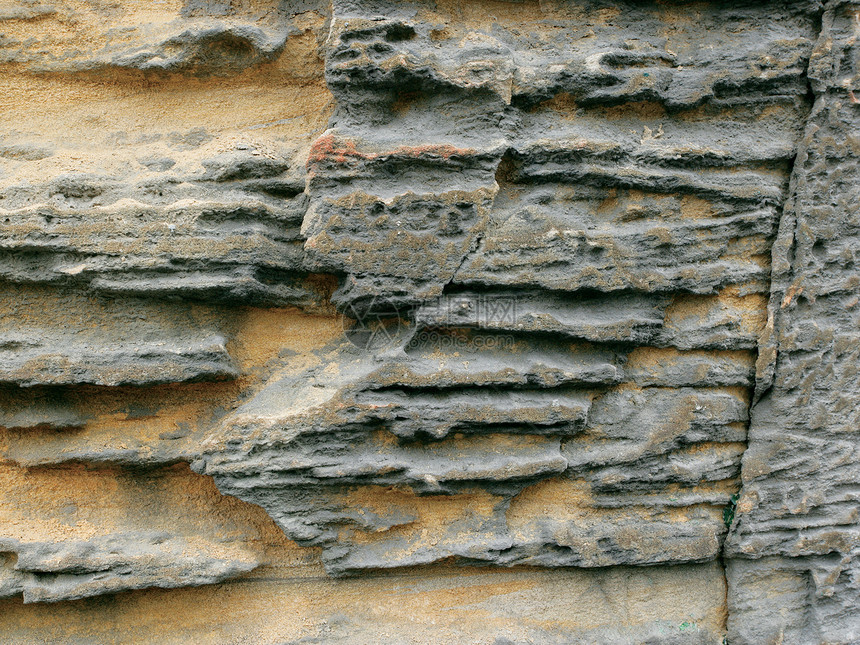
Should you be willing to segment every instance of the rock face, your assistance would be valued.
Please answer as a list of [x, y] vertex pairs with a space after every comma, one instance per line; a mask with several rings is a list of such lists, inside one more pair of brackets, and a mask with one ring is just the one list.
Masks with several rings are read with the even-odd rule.
[[860, 618], [856, 609], [860, 598], [860, 532], [857, 483], [860, 472], [857, 432], [860, 377], [858, 370], [858, 274], [854, 259], [860, 249], [858, 201], [860, 180], [860, 160], [857, 147], [860, 112], [852, 89], [859, 82], [857, 37], [860, 32], [860, 6], [837, 2], [827, 6], [808, 74], [815, 100], [795, 162], [791, 193], [776, 241], [768, 333], [763, 341], [760, 398], [752, 413], [748, 449], [743, 458], [743, 491], [726, 553], [730, 558], [729, 632], [738, 643], [760, 643], [782, 638], [787, 642], [856, 642], [860, 637]]
[[4, 642], [504, 643], [855, 643], [860, 641], [860, 457], [857, 445], [859, 188], [860, 4], [835, 0], [731, 3], [378, 0], [66, 3], [15, 0], [0, 15], [0, 273], [0, 631]]

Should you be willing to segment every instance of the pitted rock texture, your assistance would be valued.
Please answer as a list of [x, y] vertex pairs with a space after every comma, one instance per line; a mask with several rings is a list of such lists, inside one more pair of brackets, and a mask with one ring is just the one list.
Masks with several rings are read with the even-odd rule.
[[[309, 372], [272, 381], [217, 429], [194, 468], [215, 478], [221, 490], [264, 507], [289, 536], [304, 544], [321, 546], [330, 573], [446, 560], [586, 566], [704, 561], [718, 557], [725, 530], [722, 510], [739, 487], [738, 477], [769, 275], [769, 252], [789, 182], [791, 164], [808, 109], [805, 65], [815, 37], [814, 16], [795, 6], [757, 22], [754, 13], [725, 15], [711, 6], [696, 25], [677, 26], [669, 9], [588, 5], [581, 11], [612, 14], [605, 24], [589, 23], [592, 34], [572, 48], [570, 35], [583, 16], [571, 7], [555, 6], [530, 17], [520, 6], [483, 33], [439, 30], [460, 11], [452, 6], [409, 4], [382, 18], [376, 5], [334, 3], [325, 76], [337, 102], [332, 127], [313, 144], [308, 161], [309, 208], [302, 228], [310, 268], [346, 275], [332, 300], [363, 321], [393, 306], [416, 323], [380, 355], [358, 356], [348, 342], [330, 349]], [[724, 56], [708, 57], [687, 40], [704, 25], [733, 34], [746, 19], [749, 29]], [[444, 525], [428, 543], [421, 496], [430, 504], [448, 494], [472, 518]], [[625, 39], [634, 25], [672, 23], [673, 40], [632, 43]], [[769, 64], [790, 40], [794, 58]], [[406, 487], [379, 504], [388, 487]], [[553, 70], [538, 82], [535, 67]]]
[[[200, 472], [212, 475], [221, 490], [265, 508], [290, 537], [303, 544], [324, 546], [323, 558], [330, 572], [430, 562], [453, 556], [496, 563], [594, 566], [702, 561], [717, 558], [724, 529], [722, 509], [737, 486], [754, 360], [750, 352], [680, 352], [676, 349], [610, 349], [581, 342], [519, 336], [511, 346], [488, 350], [473, 330], [451, 330], [435, 339], [427, 332], [406, 332], [385, 355], [369, 356], [348, 342], [322, 350], [321, 362], [306, 372], [272, 379], [257, 395], [221, 422], [221, 429], [202, 446], [202, 459], [192, 465]], [[427, 544], [423, 505], [465, 506], [471, 519], [443, 525]], [[456, 342], [456, 351], [439, 350], [443, 341]]]
[[[803, 14], [803, 5], [770, 4], [729, 11], [710, 4], [679, 21], [672, 6], [589, 2], [575, 5], [512, 3], [478, 26], [456, 27], [458, 17], [476, 18], [481, 11], [446, 3], [399, 4], [384, 17], [374, 3], [334, 3], [326, 77], [337, 103], [333, 127], [315, 143], [310, 159], [310, 208], [304, 224], [309, 258], [317, 268], [348, 273], [334, 302], [347, 303], [371, 298], [415, 302], [459, 285], [485, 288], [714, 293], [730, 285], [743, 285], [744, 291], [768, 291], [768, 253], [788, 179], [788, 170], [807, 110], [805, 68], [815, 36], [814, 13]], [[705, 32], [725, 43], [718, 53], [698, 45]]]
[[[728, 549], [730, 594], [729, 628], [733, 643], [757, 643], [781, 639], [785, 642], [853, 643], [860, 639], [860, 616], [857, 611], [860, 589], [860, 512], [857, 485], [859, 471], [857, 431], [860, 384], [858, 377], [858, 273], [855, 264], [860, 242], [858, 131], [860, 112], [853, 90], [859, 82], [860, 5], [844, 2], [829, 3], [808, 74], [816, 100], [797, 155], [790, 197], [775, 246], [770, 318], [758, 402], [751, 412], [750, 445], [743, 458], [743, 488]], [[766, 595], [763, 590], [777, 588], [778, 594]]]
[[[857, 175], [859, 4], [843, 1], [688, 2], [369, 0], [98, 2], [16, 0], [0, 8], [0, 477], [0, 630], [3, 642], [506, 643], [857, 643], [858, 617], [857, 380]], [[39, 602], [59, 603], [47, 619]], [[156, 630], [140, 626], [168, 614]]]

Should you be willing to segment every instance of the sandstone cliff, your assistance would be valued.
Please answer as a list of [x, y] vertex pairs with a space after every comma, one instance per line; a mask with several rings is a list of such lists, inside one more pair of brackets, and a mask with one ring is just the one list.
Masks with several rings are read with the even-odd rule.
[[333, 0], [8, 1], [0, 6], [0, 612], [2, 643], [482, 643], [853, 644], [860, 642], [860, 276], [855, 265], [860, 243], [860, 4], [851, 1], [659, 2], [584, 0]]

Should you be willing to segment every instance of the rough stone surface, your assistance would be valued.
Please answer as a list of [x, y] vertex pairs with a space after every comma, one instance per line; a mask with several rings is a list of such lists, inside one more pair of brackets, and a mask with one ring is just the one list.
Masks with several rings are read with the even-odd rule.
[[827, 6], [808, 74], [815, 100], [794, 167], [791, 194], [775, 245], [769, 330], [761, 355], [759, 400], [752, 410], [748, 448], [743, 458], [743, 486], [731, 538], [728, 543], [730, 596], [729, 633], [733, 643], [790, 642], [854, 643], [860, 640], [860, 510], [857, 483], [860, 476], [860, 445], [857, 438], [860, 383], [858, 368], [858, 297], [860, 293], [856, 257], [860, 249], [860, 188], [860, 149], [858, 145], [860, 114], [853, 92], [859, 81], [860, 5], [834, 1]]
[[354, 0], [189, 0], [97, 2], [14, 0], [0, 7], [0, 586], [0, 642], [392, 643], [791, 644], [860, 643], [860, 543], [858, 409], [860, 141], [860, 4], [846, 0], [733, 2]]

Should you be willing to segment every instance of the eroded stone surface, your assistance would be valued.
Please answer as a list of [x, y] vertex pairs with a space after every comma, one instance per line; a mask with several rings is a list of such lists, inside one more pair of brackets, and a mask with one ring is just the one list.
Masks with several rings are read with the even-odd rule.
[[49, 469], [28, 469], [0, 464], [0, 479], [11, 500], [1, 511], [0, 551], [6, 556], [2, 589], [5, 595], [23, 594], [25, 602], [66, 600], [143, 587], [174, 587], [215, 582], [244, 573], [266, 562], [272, 550], [288, 543], [263, 515], [219, 495], [210, 480], [193, 475], [182, 465], [142, 473], [120, 468], [102, 469], [74, 465]]
[[[76, 627], [93, 613], [135, 623], [179, 599], [219, 611], [182, 609], [168, 636], [131, 627], [122, 634], [137, 641], [224, 642], [252, 632], [254, 642], [705, 643], [733, 643], [857, 642], [856, 398], [856, 57], [860, 6], [847, 2], [742, 3], [336, 1], [14, 3], [0, 9], [0, 313], [0, 591], [8, 642], [92, 639]], [[56, 601], [60, 618], [30, 628], [45, 612], [21, 607], [23, 602]], [[223, 603], [212, 589], [139, 591], [203, 585], [239, 577]], [[124, 591], [117, 606], [61, 602]]]
[[792, 192], [774, 249], [774, 270], [768, 345], [762, 354], [760, 399], [752, 412], [749, 448], [743, 458], [743, 488], [728, 549], [732, 608], [729, 621], [731, 642], [754, 643], [777, 639], [787, 643], [827, 642], [848, 644], [860, 638], [860, 621], [856, 609], [858, 598], [858, 481], [857, 398], [860, 387], [857, 368], [858, 326], [858, 282], [855, 258], [860, 246], [857, 235], [858, 161], [857, 134], [860, 116], [852, 90], [860, 79], [857, 73], [860, 5], [844, 2], [829, 3], [808, 75], [816, 98], [794, 169]]
[[[96, 598], [85, 602], [27, 605], [14, 600], [0, 600], [0, 624], [9, 643], [27, 643], [37, 639], [82, 643], [94, 638], [106, 643], [138, 642], [185, 643], [191, 640], [206, 644], [246, 640], [265, 645], [312, 643], [373, 643], [418, 645], [436, 640], [487, 645], [541, 643], [564, 645], [575, 642], [609, 645], [636, 642], [713, 644], [720, 641], [725, 583], [720, 567], [714, 563], [667, 568], [647, 568], [535, 570], [434, 569], [332, 581], [313, 577], [313, 568], [296, 564], [290, 567], [269, 569], [245, 576], [239, 584], [175, 590], [153, 590], [124, 594], [113, 604]], [[29, 619], [36, 623], [35, 628], [24, 627]], [[620, 617], [619, 606], [629, 613]]]
[[49, 6], [26, 2], [14, 4], [4, 15], [0, 59], [8, 90], [2, 100], [0, 210], [4, 227], [0, 245], [4, 281], [53, 283], [74, 290], [278, 305], [320, 303], [321, 296], [303, 266], [300, 228], [306, 207], [304, 166], [310, 142], [325, 128], [331, 97], [323, 81], [323, 64], [318, 51], [325, 34], [326, 8], [312, 4], [292, 7], [255, 2], [241, 7], [172, 2], [156, 8], [136, 1], [106, 6], [69, 3]]
[[[443, 352], [435, 342], [421, 346], [421, 333], [405, 331], [402, 343], [375, 357], [347, 342], [323, 350], [322, 362], [308, 371], [272, 379], [256, 396], [226, 419], [205, 444], [195, 468], [214, 477], [222, 491], [264, 507], [290, 537], [304, 544], [324, 546], [324, 558], [330, 571], [410, 565], [452, 557], [490, 562], [590, 566], [708, 560], [717, 557], [723, 532], [722, 508], [737, 485], [754, 359], [746, 351], [714, 356], [706, 353], [615, 351], [583, 343], [540, 342], [525, 335], [510, 347], [495, 351], [470, 347], [468, 330], [447, 337], [460, 342], [458, 351]], [[454, 512], [465, 504], [473, 518], [434, 528], [435, 539], [426, 538], [429, 509], [446, 505]]]
[[[696, 15], [700, 22], [677, 24], [669, 8], [548, 7], [530, 16], [526, 7], [510, 7], [503, 19], [468, 32], [436, 30], [465, 9], [406, 3], [384, 18], [373, 3], [335, 3], [326, 62], [327, 81], [338, 101], [332, 127], [314, 143], [309, 156], [309, 209], [302, 228], [312, 269], [347, 274], [332, 300], [361, 319], [393, 305], [416, 322], [383, 352], [364, 357], [345, 342], [305, 374], [275, 379], [217, 429], [194, 467], [215, 477], [221, 489], [266, 508], [292, 538], [321, 547], [329, 572], [417, 564], [453, 557], [497, 563], [593, 566], [702, 561], [718, 557], [724, 533], [723, 507], [737, 490], [758, 335], [763, 325], [771, 249], [796, 144], [808, 110], [804, 69], [815, 35], [815, 17], [800, 4], [758, 20], [753, 7], [728, 16], [709, 6]], [[732, 53], [715, 57], [689, 45], [703, 25], [735, 35]], [[441, 493], [468, 512], [469, 518], [435, 525], [426, 510], [442, 503]], [[644, 23], [673, 31], [671, 40], [623, 40]], [[590, 33], [572, 47], [569, 35], [584, 20]], [[388, 487], [406, 488], [386, 503], [372, 503]], [[774, 56], [791, 41], [794, 59]]]

